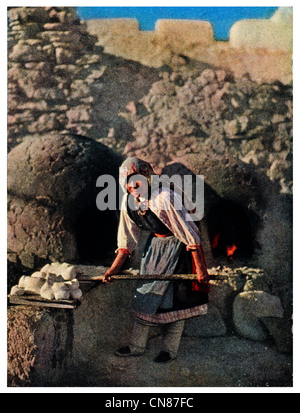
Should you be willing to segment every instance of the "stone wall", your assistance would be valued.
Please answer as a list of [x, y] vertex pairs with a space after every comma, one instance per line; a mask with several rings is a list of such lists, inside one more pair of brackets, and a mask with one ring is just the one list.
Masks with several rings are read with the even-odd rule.
[[101, 77], [103, 70], [98, 64], [95, 69], [95, 64], [99, 62], [99, 55], [92, 54], [96, 40], [87, 33], [81, 24], [74, 9], [70, 8], [41, 7], [11, 8], [8, 13], [9, 20], [8, 43], [9, 58], [8, 63], [8, 107], [9, 111], [8, 122], [8, 143], [10, 148], [20, 142], [25, 135], [41, 135], [54, 131], [67, 131], [86, 135], [93, 126], [90, 107], [91, 99], [90, 83], [93, 79]]
[[256, 19], [237, 22], [231, 29], [229, 42], [215, 41], [211, 24], [204, 21], [168, 20], [158, 20], [154, 31], [140, 31], [136, 19], [105, 19], [87, 20], [88, 31], [97, 37], [99, 45], [103, 46], [105, 52], [125, 58], [134, 60], [153, 67], [160, 67], [165, 64], [170, 65], [179, 60], [181, 56], [231, 71], [239, 78], [248, 72], [253, 80], [261, 82], [268, 82], [278, 80], [288, 84], [292, 78], [292, 9], [283, 7], [278, 10], [270, 20], [262, 20]]
[[9, 150], [21, 142], [27, 136], [42, 136], [49, 133], [69, 132], [96, 139], [106, 137], [109, 133], [115, 137], [122, 135], [123, 138], [129, 135], [131, 131], [118, 115], [126, 106], [133, 96], [139, 100], [157, 77], [156, 70], [144, 68], [139, 64], [103, 54], [103, 49], [96, 46], [96, 38], [88, 33], [84, 24], [79, 21], [75, 7], [20, 7], [8, 9], [8, 145]]
[[[188, 72], [194, 67], [198, 72], [207, 67], [222, 68], [239, 78], [247, 72], [253, 80], [260, 82], [273, 82], [278, 80], [284, 83], [291, 82], [291, 14], [278, 13], [269, 21], [262, 21], [258, 24], [272, 27], [278, 31], [276, 45], [282, 45], [279, 49], [260, 44], [261, 48], [252, 48], [247, 38], [236, 47], [238, 41], [242, 42], [238, 27], [248, 27], [249, 22], [240, 22], [232, 28], [232, 35], [229, 42], [216, 42], [213, 38], [213, 32], [210, 24], [205, 22], [159, 20], [155, 32], [143, 32], [138, 30], [138, 23], [134, 20], [103, 20], [80, 22], [77, 16], [75, 8], [65, 7], [22, 7], [8, 9], [8, 142], [9, 150], [29, 135], [41, 136], [53, 132], [71, 132], [92, 138], [96, 140], [106, 138], [105, 143], [112, 143], [121, 151], [120, 139], [130, 139], [133, 131], [132, 126], [121, 117], [130, 101], [138, 102], [148, 91], [154, 81], [158, 80], [158, 74], [162, 65], [168, 65], [169, 70], [180, 68]], [[257, 33], [265, 33], [262, 28]], [[145, 68], [140, 63], [150, 66]]]

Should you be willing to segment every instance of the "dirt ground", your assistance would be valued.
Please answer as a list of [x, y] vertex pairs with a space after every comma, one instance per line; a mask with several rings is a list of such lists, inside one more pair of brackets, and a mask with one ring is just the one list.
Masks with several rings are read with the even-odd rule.
[[[259, 387], [263, 388], [274, 387], [293, 387], [293, 367], [292, 356], [278, 352], [275, 345], [251, 341], [233, 336], [198, 339], [183, 337], [177, 359], [165, 365], [161, 365], [152, 361], [160, 350], [160, 336], [154, 336], [149, 340], [146, 353], [140, 357], [126, 358], [121, 358], [114, 355], [114, 348], [109, 351], [101, 351], [94, 355], [99, 361], [92, 364], [98, 366], [94, 371], [90, 371], [88, 377], [78, 377], [68, 378], [68, 386], [97, 387], [124, 387], [128, 388], [145, 387], [191, 387], [195, 389], [209, 387]], [[76, 384], [71, 382], [76, 379]]]

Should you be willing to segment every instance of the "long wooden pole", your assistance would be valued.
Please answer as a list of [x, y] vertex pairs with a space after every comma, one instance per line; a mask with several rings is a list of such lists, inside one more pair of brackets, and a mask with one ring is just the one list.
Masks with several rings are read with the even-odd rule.
[[[111, 280], [176, 280], [180, 279], [185, 280], [197, 280], [197, 274], [174, 274], [170, 275], [162, 274], [151, 274], [147, 275], [137, 274], [119, 274], [111, 276]], [[105, 277], [99, 273], [99, 276], [86, 276], [83, 274], [77, 277], [79, 281], [102, 281], [97, 278], [101, 277]], [[210, 275], [210, 280], [220, 280], [229, 278], [225, 275]]]

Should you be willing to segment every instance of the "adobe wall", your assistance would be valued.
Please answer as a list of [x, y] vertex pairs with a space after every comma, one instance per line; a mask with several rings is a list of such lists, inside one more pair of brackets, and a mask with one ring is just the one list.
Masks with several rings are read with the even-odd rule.
[[211, 24], [205, 21], [179, 20], [158, 20], [154, 31], [140, 31], [138, 21], [134, 19], [98, 19], [86, 21], [88, 31], [98, 38], [98, 44], [104, 47], [104, 52], [125, 58], [134, 60], [148, 66], [159, 67], [180, 62], [179, 55], [231, 71], [239, 78], [248, 72], [253, 80], [261, 82], [272, 82], [278, 80], [286, 84], [292, 81], [292, 9], [284, 7], [277, 10], [272, 19], [256, 19], [239, 21], [232, 26], [228, 42], [215, 40]]

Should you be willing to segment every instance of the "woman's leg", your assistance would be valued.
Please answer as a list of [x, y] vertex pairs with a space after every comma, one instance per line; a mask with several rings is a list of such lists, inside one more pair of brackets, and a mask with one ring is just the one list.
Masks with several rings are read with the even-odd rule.
[[133, 329], [129, 345], [132, 351], [132, 352], [136, 352], [141, 354], [144, 352], [147, 342], [150, 326], [142, 324], [136, 321], [135, 320], [133, 327]]
[[176, 358], [178, 351], [182, 334], [184, 327], [184, 320], [181, 320], [165, 325], [163, 331], [163, 344], [162, 342], [163, 347], [162, 352], [156, 357], [155, 361], [160, 362], [166, 362]]
[[122, 357], [134, 356], [138, 356], [144, 353], [147, 342], [150, 326], [144, 325], [135, 321], [134, 323], [129, 345], [121, 348], [117, 350], [115, 354]]

